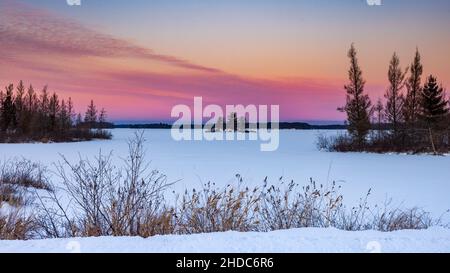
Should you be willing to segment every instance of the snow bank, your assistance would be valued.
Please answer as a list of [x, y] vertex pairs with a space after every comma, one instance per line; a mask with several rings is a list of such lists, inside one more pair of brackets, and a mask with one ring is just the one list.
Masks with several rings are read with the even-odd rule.
[[437, 227], [426, 230], [408, 230], [385, 233], [373, 231], [352, 232], [333, 229], [324, 229], [310, 228], [276, 231], [265, 233], [250, 232], [246, 233], [232, 232], [189, 235], [177, 235], [157, 236], [145, 239], [134, 237], [110, 237], [67, 239], [53, 239], [29, 241], [0, 241], [0, 253], [5, 252], [58, 252], [107, 253], [111, 252], [130, 253], [204, 253], [287, 253], [310, 252], [386, 252], [390, 253], [403, 252], [445, 252], [450, 253], [450, 229]]

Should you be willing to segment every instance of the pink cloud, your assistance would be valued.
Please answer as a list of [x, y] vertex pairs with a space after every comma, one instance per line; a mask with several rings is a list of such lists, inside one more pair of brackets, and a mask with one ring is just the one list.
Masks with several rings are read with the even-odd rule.
[[56, 54], [74, 57], [86, 56], [107, 57], [128, 57], [141, 58], [164, 63], [186, 69], [207, 72], [220, 72], [217, 69], [195, 64], [185, 60], [172, 56], [158, 54], [149, 49], [137, 46], [125, 40], [118, 38], [87, 28], [76, 22], [39, 9], [9, 1], [0, 3], [0, 52], [4, 55], [9, 55], [9, 58], [21, 58], [24, 53], [33, 54]]

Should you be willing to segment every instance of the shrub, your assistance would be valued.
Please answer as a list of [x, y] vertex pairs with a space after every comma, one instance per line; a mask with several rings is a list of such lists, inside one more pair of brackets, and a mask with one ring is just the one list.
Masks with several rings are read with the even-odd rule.
[[[58, 196], [52, 195], [40, 198], [41, 209], [40, 224], [45, 235], [49, 237], [94, 236], [141, 236], [145, 237], [160, 233], [170, 233], [173, 229], [169, 216], [172, 210], [165, 208], [163, 191], [172, 184], [168, 183], [166, 177], [155, 170], [148, 170], [148, 165], [145, 164], [145, 154], [143, 146], [144, 140], [141, 132], [129, 141], [129, 155], [124, 161], [124, 168], [118, 168], [111, 163], [111, 154], [105, 155], [101, 154], [92, 162], [86, 159], [80, 159], [78, 163], [73, 164], [63, 157], [63, 163], [58, 165], [58, 173], [63, 182], [63, 189], [71, 199], [73, 205], [67, 209], [62, 205]], [[50, 201], [52, 205], [48, 206], [46, 201]]]

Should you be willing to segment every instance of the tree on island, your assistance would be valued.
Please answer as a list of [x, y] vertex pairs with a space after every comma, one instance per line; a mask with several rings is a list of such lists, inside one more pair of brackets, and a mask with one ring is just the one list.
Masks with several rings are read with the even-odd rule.
[[97, 116], [98, 112], [94, 103], [92, 99], [91, 101], [92, 102], [88, 105], [84, 120], [85, 124], [90, 128], [92, 128], [96, 125], [97, 121]]
[[107, 113], [105, 109], [103, 108], [102, 108], [99, 115], [98, 120], [98, 128], [101, 129], [106, 128], [107, 126]]

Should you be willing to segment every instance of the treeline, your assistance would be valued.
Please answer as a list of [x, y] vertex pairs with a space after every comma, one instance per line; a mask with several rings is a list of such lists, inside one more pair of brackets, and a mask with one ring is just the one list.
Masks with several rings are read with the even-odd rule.
[[337, 137], [328, 143], [328, 149], [338, 151], [354, 151], [432, 153], [436, 154], [448, 152], [450, 147], [449, 142], [450, 125], [449, 102], [444, 88], [435, 76], [429, 75], [422, 83], [423, 67], [420, 54], [418, 48], [410, 66], [403, 70], [398, 55], [394, 53], [390, 62], [387, 75], [388, 75], [389, 84], [384, 95], [384, 100], [379, 99], [373, 104], [365, 91], [365, 82], [357, 57], [357, 52], [353, 44], [347, 54], [350, 60], [349, 83], [345, 85], [346, 95], [346, 106], [338, 109], [347, 114], [348, 130], [349, 135]]
[[[308, 130], [340, 130], [347, 129], [346, 125], [337, 124], [323, 125], [312, 125], [308, 123], [300, 122], [278, 122], [278, 128], [283, 130], [285, 129]], [[171, 129], [173, 125], [166, 123], [152, 123], [148, 124], [112, 124], [112, 126], [107, 128], [114, 129]], [[272, 128], [271, 122], [267, 122], [269, 123], [264, 123], [266, 128]], [[246, 121], [246, 128], [250, 128], [250, 124]], [[261, 124], [257, 123], [255, 128], [260, 128]], [[217, 123], [211, 131], [216, 131]], [[191, 128], [193, 129], [196, 127], [192, 123]], [[223, 124], [223, 128], [227, 128], [225, 124]]]
[[46, 85], [39, 93], [34, 90], [32, 85], [26, 88], [24, 84], [21, 80], [15, 88], [13, 84], [6, 86], [4, 91], [0, 91], [0, 142], [54, 141], [58, 142], [65, 141], [72, 141], [89, 140], [95, 138], [110, 138], [110, 134], [102, 129], [108, 127], [106, 111], [103, 109], [99, 112], [93, 101], [88, 105], [84, 118], [80, 113], [76, 114], [74, 108], [71, 98], [67, 99], [60, 99], [56, 93], [49, 93]]

